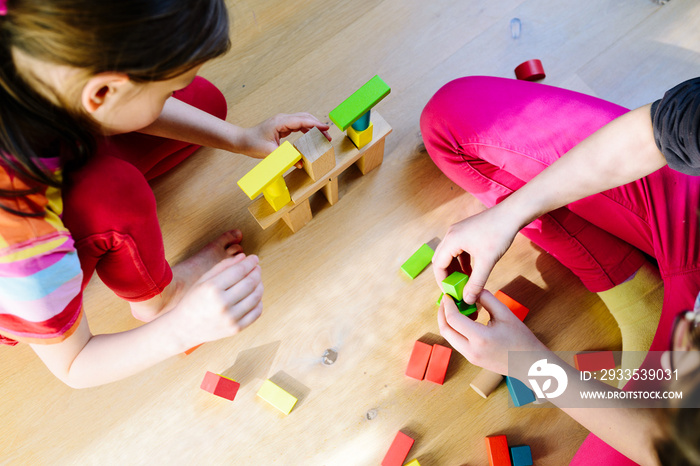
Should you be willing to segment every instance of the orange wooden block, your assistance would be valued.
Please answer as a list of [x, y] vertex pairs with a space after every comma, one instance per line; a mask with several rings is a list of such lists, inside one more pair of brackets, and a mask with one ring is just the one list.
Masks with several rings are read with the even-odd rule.
[[433, 348], [431, 345], [418, 341], [416, 341], [413, 348], [405, 374], [408, 376], [418, 380], [423, 380]]
[[185, 351], [184, 354], [188, 355], [195, 351], [195, 350], [201, 346], [202, 346], [203, 342], [202, 344], [197, 345]]
[[490, 436], [485, 438], [487, 451], [489, 459], [489, 466], [511, 466], [510, 451], [507, 443], [507, 439], [505, 435], [500, 435], [496, 436]]
[[425, 379], [432, 382], [442, 385], [444, 381], [451, 354], [453, 349], [436, 344], [433, 346], [425, 375]]
[[529, 309], [524, 306], [513, 299], [501, 291], [499, 289], [494, 295], [498, 300], [504, 304], [505, 304], [522, 322], [529, 312]]

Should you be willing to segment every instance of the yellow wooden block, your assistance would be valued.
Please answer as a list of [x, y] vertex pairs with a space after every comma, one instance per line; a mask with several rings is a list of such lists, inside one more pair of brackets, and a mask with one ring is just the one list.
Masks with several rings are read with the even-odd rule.
[[373, 123], [370, 123], [369, 127], [363, 131], [359, 131], [354, 130], [351, 126], [347, 128], [347, 134], [348, 136], [358, 149], [360, 149], [372, 141], [373, 135]]
[[270, 154], [239, 180], [237, 184], [251, 199], [255, 199], [267, 186], [274, 182], [278, 184], [273, 189], [275, 193], [280, 192], [279, 184], [280, 178], [283, 185], [284, 183], [283, 175], [288, 170], [303, 157], [298, 151], [290, 142], [286, 141]]
[[257, 395], [285, 414], [289, 414], [293, 408], [297, 401], [297, 398], [293, 396], [268, 379], [263, 384], [257, 393]]
[[279, 176], [275, 178], [267, 185], [263, 188], [262, 192], [265, 198], [275, 211], [279, 211], [283, 207], [291, 201], [291, 197], [283, 177]]
[[411, 461], [410, 462], [405, 464], [404, 466], [420, 466], [420, 464], [417, 459], [415, 459]]

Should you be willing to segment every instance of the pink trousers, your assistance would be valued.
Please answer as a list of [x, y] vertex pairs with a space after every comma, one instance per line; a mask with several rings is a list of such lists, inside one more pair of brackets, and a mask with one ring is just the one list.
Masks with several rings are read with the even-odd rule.
[[[155, 198], [148, 181], [166, 172], [191, 155], [199, 146], [173, 140], [136, 133], [129, 133], [101, 139], [96, 155], [83, 167], [67, 174], [63, 192], [64, 210], [63, 221], [75, 241], [84, 276], [83, 289], [96, 271], [104, 283], [124, 300], [141, 301], [159, 295], [172, 279], [172, 271], [165, 257], [162, 236], [157, 216]], [[198, 76], [188, 87], [174, 93], [174, 97], [222, 119], [226, 117], [227, 105], [222, 94], [213, 84]]]
[[[421, 129], [427, 150], [436, 165], [453, 181], [488, 207], [495, 205], [589, 135], [628, 110], [600, 99], [574, 92], [531, 82], [489, 77], [465, 77], [446, 84], [429, 101], [421, 115]], [[522, 230], [523, 234], [551, 254], [578, 276], [589, 291], [604, 291], [622, 282], [639, 269], [647, 254], [657, 261], [664, 284], [664, 299], [662, 315], [651, 349], [661, 351], [668, 350], [672, 322], [677, 313], [692, 308], [700, 287], [700, 242], [698, 213], [700, 208], [700, 179], [679, 173], [665, 167], [650, 175], [630, 184], [594, 195], [540, 217]], [[632, 462], [590, 434], [571, 462], [576, 465], [626, 465]]]

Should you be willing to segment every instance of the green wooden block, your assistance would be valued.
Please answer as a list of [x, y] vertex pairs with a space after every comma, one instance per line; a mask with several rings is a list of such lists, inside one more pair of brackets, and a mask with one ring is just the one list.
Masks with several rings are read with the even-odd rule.
[[456, 302], [456, 304], [458, 309], [463, 315], [468, 316], [472, 314], [477, 311], [477, 308], [475, 304], [468, 304], [462, 300], [460, 300]]
[[349, 126], [366, 113], [387, 95], [388, 95], [391, 89], [378, 75], [376, 75], [328, 114], [330, 118], [343, 132]]
[[454, 272], [449, 276], [442, 281], [444, 293], [448, 294], [453, 297], [457, 301], [461, 301], [463, 298], [463, 290], [468, 280], [468, 276], [460, 272]]
[[412, 279], [416, 279], [414, 278], [431, 263], [434, 251], [431, 247], [424, 243], [400, 268]]

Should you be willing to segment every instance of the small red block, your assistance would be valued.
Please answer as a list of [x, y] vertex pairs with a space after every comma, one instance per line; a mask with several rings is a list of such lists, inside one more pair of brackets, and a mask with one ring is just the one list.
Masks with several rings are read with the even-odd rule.
[[410, 450], [414, 442], [414, 439], [400, 431], [396, 435], [389, 449], [381, 463], [382, 466], [402, 466], [407, 457]]
[[197, 345], [185, 351], [184, 354], [188, 355], [195, 351], [195, 350], [201, 346], [202, 346], [203, 342], [202, 344]]
[[529, 312], [529, 309], [524, 306], [510, 297], [501, 291], [499, 289], [494, 295], [498, 300], [504, 304], [505, 304], [522, 322]]
[[510, 453], [509, 448], [507, 443], [507, 439], [505, 435], [500, 435], [496, 436], [485, 437], [487, 451], [489, 459], [489, 466], [511, 466]]
[[452, 349], [436, 344], [433, 346], [432, 351], [426, 372], [425, 377], [426, 380], [442, 385], [444, 381], [447, 369], [451, 355]]
[[405, 374], [410, 377], [414, 378], [418, 380], [423, 380], [433, 348], [431, 345], [418, 341], [416, 341], [413, 348]]
[[584, 371], [593, 372], [605, 369], [615, 369], [616, 365], [615, 366], [614, 356], [612, 351], [600, 351], [602, 352], [582, 353], [574, 354], [574, 361], [576, 369], [580, 371]]
[[532, 81], [540, 80], [546, 77], [541, 61], [538, 59], [532, 59], [534, 60], [529, 60], [517, 66], [514, 71], [517, 79], [521, 80], [525, 80]]
[[235, 397], [240, 385], [238, 382], [223, 376], [207, 371], [201, 384], [200, 388], [213, 394], [232, 401]]

